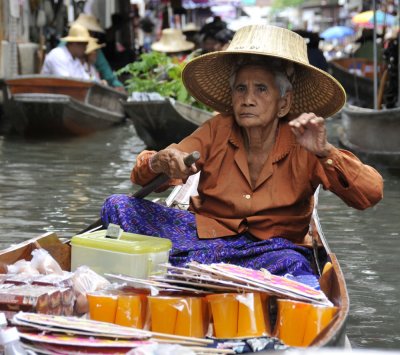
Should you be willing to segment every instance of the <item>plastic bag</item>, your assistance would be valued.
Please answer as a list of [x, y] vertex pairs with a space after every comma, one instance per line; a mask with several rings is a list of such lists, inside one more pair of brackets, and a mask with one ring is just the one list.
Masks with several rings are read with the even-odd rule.
[[72, 286], [76, 297], [76, 301], [75, 310], [78, 314], [83, 314], [88, 312], [89, 308], [88, 301], [85, 295], [89, 292], [92, 292], [106, 287], [110, 285], [109, 281], [92, 270], [88, 266], [84, 265], [77, 268], [72, 277], [73, 286]]
[[8, 274], [20, 274], [35, 275], [39, 275], [39, 271], [34, 267], [32, 266], [31, 262], [23, 259], [22, 260], [18, 260], [18, 261], [11, 265], [8, 265]]
[[43, 249], [36, 249], [31, 252], [32, 258], [31, 263], [32, 267], [33, 267], [39, 271], [39, 273], [47, 275], [48, 274], [54, 274], [63, 275], [63, 271], [57, 261], [49, 254], [47, 250]]

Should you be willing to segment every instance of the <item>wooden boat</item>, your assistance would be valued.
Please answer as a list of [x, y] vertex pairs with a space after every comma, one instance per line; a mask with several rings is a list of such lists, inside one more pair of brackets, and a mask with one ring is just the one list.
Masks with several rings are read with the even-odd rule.
[[4, 119], [8, 132], [14, 132], [28, 136], [64, 136], [85, 135], [108, 128], [124, 121], [125, 114], [120, 101], [126, 99], [126, 95], [109, 87], [101, 85], [95, 82], [48, 76], [33, 75], [31, 76], [21, 76], [11, 79], [5, 80], [4, 97]]
[[342, 124], [339, 134], [339, 139], [341, 144], [361, 157], [375, 163], [394, 168], [400, 168], [400, 140], [398, 136], [400, 129], [400, 108], [386, 109], [378, 110], [358, 107], [350, 105], [346, 105], [341, 112]]
[[[302, 245], [314, 249], [315, 262], [319, 270], [324, 270], [320, 279], [321, 288], [325, 293], [331, 302], [336, 306], [338, 310], [335, 316], [326, 327], [319, 334], [314, 340], [310, 346], [315, 347], [344, 347], [346, 344], [345, 327], [349, 309], [349, 300], [345, 280], [338, 261], [334, 253], [331, 252], [322, 232], [316, 211], [314, 209], [313, 219], [308, 236]], [[54, 233], [46, 233], [46, 234], [1, 251], [0, 252], [0, 262], [10, 264], [22, 259], [30, 259], [31, 250], [39, 248], [45, 248], [59, 262], [63, 269], [68, 270], [70, 269], [71, 252], [69, 244], [61, 242]], [[331, 264], [331, 268], [324, 267], [329, 261]]]
[[[374, 98], [373, 93], [373, 62], [374, 61], [362, 58], [342, 58], [331, 60], [328, 64], [330, 73], [341, 83], [349, 97], [347, 101], [362, 107], [373, 107]], [[383, 65], [378, 66], [378, 77], [382, 74], [384, 69]]]
[[129, 119], [131, 119], [134, 125], [138, 135], [144, 142], [149, 149], [160, 150], [173, 143], [177, 143], [185, 137], [189, 135], [203, 123], [207, 120], [212, 117], [212, 113], [177, 101], [173, 103], [168, 99], [163, 100], [141, 101], [127, 101], [123, 103], [124, 107]]

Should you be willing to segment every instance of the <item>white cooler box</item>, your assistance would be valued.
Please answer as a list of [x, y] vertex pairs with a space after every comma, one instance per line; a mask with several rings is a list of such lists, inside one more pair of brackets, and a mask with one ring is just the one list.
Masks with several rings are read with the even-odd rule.
[[101, 275], [105, 273], [123, 274], [142, 279], [146, 278], [151, 274], [159, 271], [158, 266], [161, 263], [167, 263], [172, 244], [170, 240], [161, 238], [123, 232], [118, 239], [106, 238], [107, 230], [95, 231], [97, 232], [83, 234], [74, 236], [71, 240], [71, 270], [74, 271], [81, 265], [86, 265], [96, 272]]

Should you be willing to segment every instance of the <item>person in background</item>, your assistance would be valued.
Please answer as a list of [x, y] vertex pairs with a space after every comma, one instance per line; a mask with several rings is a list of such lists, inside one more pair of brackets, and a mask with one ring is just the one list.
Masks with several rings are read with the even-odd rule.
[[135, 51], [130, 48], [128, 43], [122, 43], [123, 31], [126, 30], [128, 23], [131, 27], [135, 14], [125, 14], [115, 13], [111, 15], [112, 25], [105, 30], [105, 43], [104, 54], [109, 62], [112, 69], [117, 70], [134, 61], [136, 56]]
[[[173, 245], [169, 258], [170, 264], [182, 266], [191, 261], [206, 264], [224, 262], [255, 269], [265, 268], [273, 274], [300, 277], [305, 283], [317, 285], [315, 272], [312, 267], [312, 251], [300, 245], [307, 240], [314, 204], [314, 195], [319, 185], [334, 193], [348, 205], [361, 210], [373, 206], [381, 200], [383, 193], [383, 179], [375, 169], [363, 163], [349, 151], [338, 149], [328, 141], [324, 119], [339, 111], [347, 101], [345, 91], [336, 79], [308, 63], [306, 43], [297, 33], [275, 26], [256, 25], [239, 28], [226, 50], [196, 57], [185, 66], [182, 75], [184, 85], [193, 97], [220, 113], [206, 122], [188, 137], [157, 152], [146, 150], [138, 155], [131, 174], [132, 182], [144, 186], [161, 173], [171, 178], [159, 191], [185, 181], [191, 175], [200, 172], [198, 194], [190, 199], [189, 211], [175, 210], [143, 199], [122, 195], [110, 196], [103, 205], [101, 214], [104, 227], [111, 223], [120, 225], [124, 231], [171, 239]], [[183, 160], [194, 150], [200, 153], [200, 159], [188, 168]]]
[[193, 42], [188, 42], [180, 29], [167, 28], [162, 31], [161, 37], [159, 41], [155, 42], [151, 45], [151, 49], [154, 51], [165, 53], [172, 57], [176, 57], [180, 61], [184, 60], [189, 53], [194, 49], [195, 45]]
[[69, 30], [68, 36], [60, 39], [66, 43], [64, 46], [60, 46], [53, 49], [46, 55], [41, 71], [41, 74], [48, 75], [52, 75], [79, 79], [88, 80], [89, 76], [86, 71], [82, 63], [85, 61], [85, 53], [87, 45], [91, 38], [87, 29], [79, 24], [72, 24]]
[[308, 31], [304, 30], [296, 30], [295, 32], [297, 33], [305, 39], [307, 46], [307, 52], [310, 63], [321, 70], [328, 71], [328, 63], [324, 55], [323, 51], [319, 48], [319, 44], [322, 39], [317, 32]]
[[85, 69], [89, 76], [91, 81], [92, 80], [98, 82], [104, 85], [108, 85], [107, 81], [101, 79], [101, 77], [95, 66], [95, 65], [97, 58], [98, 52], [100, 48], [104, 47], [104, 44], [99, 44], [97, 40], [98, 39], [90, 39], [87, 46], [85, 53], [85, 60], [83, 64], [84, 64]]
[[216, 51], [225, 50], [229, 45], [235, 33], [235, 32], [227, 28], [219, 31], [215, 34], [215, 39], [217, 43], [214, 47], [214, 51]]
[[201, 45], [201, 54], [204, 54], [209, 53], [215, 51], [215, 47], [219, 46], [219, 42], [215, 37], [215, 36], [217, 32], [215, 31], [210, 31], [206, 33], [205, 32], [202, 36]]
[[[104, 54], [103, 50], [100, 47], [96, 52], [96, 62], [93, 64], [100, 75], [101, 79], [106, 81], [108, 85], [119, 91], [124, 92], [126, 91], [124, 86], [113, 71], [107, 59]], [[73, 23], [79, 24], [85, 27], [89, 32], [92, 37], [97, 39], [100, 44], [104, 44], [105, 40], [105, 32], [99, 23], [96, 17], [89, 14], [81, 13]]]
[[[373, 61], [374, 46], [375, 46], [373, 39], [373, 29], [364, 28], [362, 31], [361, 36], [355, 41], [360, 45], [352, 55], [356, 58], [364, 58]], [[377, 50], [377, 59], [378, 63], [383, 63], [383, 53], [382, 38], [378, 37], [376, 46]]]
[[214, 16], [213, 20], [212, 21], [205, 24], [201, 27], [200, 32], [201, 35], [204, 35], [211, 32], [212, 33], [213, 32], [214, 34], [223, 29], [227, 28], [227, 24], [225, 21], [224, 22], [220, 16]]

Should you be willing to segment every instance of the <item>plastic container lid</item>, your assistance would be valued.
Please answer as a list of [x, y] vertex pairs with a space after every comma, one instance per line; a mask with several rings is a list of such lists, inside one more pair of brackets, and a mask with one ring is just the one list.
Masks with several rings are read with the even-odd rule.
[[11, 327], [13, 328], [3, 329], [0, 333], [0, 344], [3, 345], [20, 339], [18, 331], [16, 327]]
[[101, 230], [92, 233], [88, 233], [74, 236], [71, 240], [71, 246], [77, 246], [86, 247], [104, 250], [124, 253], [133, 254], [143, 254], [161, 252], [169, 251], [172, 247], [172, 242], [168, 239], [124, 232], [120, 235], [119, 239], [106, 238], [107, 230]]

